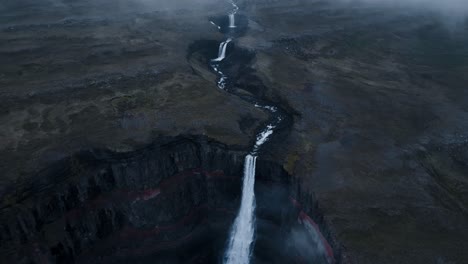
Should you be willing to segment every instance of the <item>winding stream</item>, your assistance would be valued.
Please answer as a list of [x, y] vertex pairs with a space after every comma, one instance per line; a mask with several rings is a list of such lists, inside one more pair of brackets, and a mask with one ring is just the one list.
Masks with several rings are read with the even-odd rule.
[[[258, 152], [263, 144], [266, 143], [274, 132], [275, 128], [279, 125], [282, 120], [282, 116], [278, 114], [276, 106], [267, 105], [256, 102], [255, 98], [252, 98], [255, 107], [264, 109], [272, 113], [276, 113], [267, 126], [257, 135], [255, 143], [249, 154], [245, 156], [241, 204], [239, 211], [231, 228], [226, 250], [224, 257], [224, 263], [229, 264], [247, 264], [250, 262], [255, 236], [255, 206], [256, 206], [254, 189], [255, 183], [255, 171]], [[226, 53], [228, 45], [234, 41], [233, 36], [233, 32], [236, 28], [236, 15], [239, 9], [235, 2], [230, 2], [234, 9], [228, 14], [229, 22], [229, 30], [226, 34], [226, 40], [220, 43], [218, 51], [218, 57], [211, 60], [211, 66], [218, 75], [219, 79], [217, 83], [218, 88], [227, 91], [227, 84], [228, 76], [221, 71], [221, 62], [226, 59]], [[210, 21], [214, 25], [221, 29], [221, 27]]]

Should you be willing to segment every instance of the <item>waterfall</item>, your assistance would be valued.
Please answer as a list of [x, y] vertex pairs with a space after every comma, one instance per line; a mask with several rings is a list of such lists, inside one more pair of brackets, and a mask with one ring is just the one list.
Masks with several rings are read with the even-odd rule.
[[[255, 144], [252, 152], [245, 157], [243, 182], [241, 204], [238, 214], [234, 222], [231, 232], [228, 245], [224, 259], [225, 264], [249, 264], [254, 239], [255, 227], [255, 192], [254, 194], [255, 179], [256, 155], [260, 147], [266, 142], [267, 142], [276, 127], [282, 120], [280, 116], [278, 116], [274, 123], [268, 125], [262, 132], [257, 135]], [[254, 106], [269, 109], [273, 112], [275, 112], [276, 108], [269, 106], [262, 106], [257, 104]]]
[[231, 42], [231, 38], [228, 38], [228, 39], [220, 44], [218, 52], [218, 57], [212, 60], [213, 61], [217, 61], [217, 62], [221, 61], [225, 58], [226, 50], [228, 43]]
[[229, 28], [233, 28], [237, 27], [235, 25], [235, 13], [230, 13], [229, 16]]
[[245, 157], [244, 172], [243, 187], [241, 203], [241, 207], [233, 225], [228, 246], [225, 257], [225, 264], [245, 264], [249, 263], [254, 238], [255, 226], [255, 217], [254, 213], [255, 207], [255, 196], [254, 191], [256, 158], [258, 157], [249, 154]]
[[221, 89], [225, 89], [226, 83], [227, 78], [221, 70], [220, 71], [219, 62], [220, 62], [225, 59], [227, 47], [228, 45], [232, 40], [233, 39], [229, 38], [225, 41], [220, 43], [218, 51], [218, 57], [214, 59], [210, 60], [212, 61], [212, 65], [211, 65], [213, 69], [220, 77], [220, 78], [217, 83], [217, 86]]
[[[240, 209], [231, 229], [226, 251], [224, 258], [224, 263], [229, 264], [249, 264], [254, 240], [255, 228], [255, 195], [254, 191], [255, 181], [255, 173], [257, 154], [261, 146], [266, 142], [273, 133], [277, 125], [281, 122], [282, 118], [279, 114], [267, 127], [257, 135], [255, 144], [250, 154], [246, 155], [244, 163], [244, 169], [242, 193]], [[217, 83], [218, 87], [224, 90], [226, 87], [226, 81], [228, 77], [221, 71], [220, 62], [225, 59], [227, 46], [233, 40], [229, 38], [225, 41], [219, 44], [218, 57], [212, 60], [211, 65], [213, 69], [220, 77]], [[231, 2], [234, 9], [229, 15], [229, 28], [236, 28], [235, 23], [235, 15], [239, 9], [235, 2]], [[254, 107], [266, 109], [273, 113], [277, 111], [277, 107], [256, 103]], [[217, 26], [214, 22], [210, 21], [213, 25]]]

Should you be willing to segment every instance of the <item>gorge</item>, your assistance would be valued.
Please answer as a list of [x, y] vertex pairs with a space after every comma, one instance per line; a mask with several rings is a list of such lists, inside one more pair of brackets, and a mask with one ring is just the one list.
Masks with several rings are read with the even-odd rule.
[[[229, 236], [229, 228], [236, 214], [240, 198], [245, 151], [227, 146], [202, 137], [181, 137], [177, 138], [160, 139], [157, 143], [132, 153], [115, 153], [95, 150], [78, 154], [41, 173], [41, 182], [31, 183], [29, 191], [35, 195], [22, 197], [20, 202], [14, 206], [2, 209], [0, 236], [2, 256], [10, 256], [4, 260], [20, 263], [129, 263], [219, 263], [224, 256], [225, 242]], [[314, 260], [318, 263], [339, 263], [340, 249], [322, 216], [316, 202], [310, 194], [301, 192], [300, 187], [281, 167], [270, 161], [260, 159], [256, 161], [257, 240], [252, 253], [255, 263], [302, 263], [302, 257]], [[252, 172], [253, 162], [245, 166], [245, 173]], [[295, 233], [307, 234], [303, 242]], [[252, 156], [247, 155], [246, 161], [254, 162]], [[307, 248], [305, 253], [298, 243]]]

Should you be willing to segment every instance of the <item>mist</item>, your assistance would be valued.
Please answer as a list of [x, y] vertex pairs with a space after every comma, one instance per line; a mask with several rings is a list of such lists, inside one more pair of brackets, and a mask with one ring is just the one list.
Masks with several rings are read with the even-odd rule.
[[[17, 1], [8, 0], [0, 3], [0, 12], [8, 7], [15, 6], [26, 6], [25, 3], [35, 3], [35, 5], [42, 5], [59, 7], [72, 6], [79, 6], [84, 4], [98, 8], [109, 5], [115, 10], [140, 10], [151, 11], [155, 10], [164, 11], [169, 11], [175, 9], [186, 9], [195, 10], [201, 8], [205, 8], [209, 5], [226, 3], [230, 0], [179, 0], [175, 1], [169, 0], [117, 0], [113, 1], [107, 0], [88, 1], [84, 0], [79, 1], [53, 0], [41, 0], [33, 1], [29, 0]], [[463, 19], [468, 17], [468, 0], [300, 0], [300, 2], [326, 2], [351, 5], [355, 7], [361, 4], [385, 8], [400, 8], [413, 12], [428, 11], [436, 13], [449, 20], [458, 19]], [[290, 0], [275, 0], [271, 1], [261, 0], [237, 0], [238, 3], [249, 2], [253, 3], [260, 2], [265, 5], [269, 3], [276, 4], [279, 2], [290, 2]]]
[[340, 2], [354, 5], [357, 4], [365, 4], [385, 8], [399, 8], [404, 9], [408, 11], [415, 12], [428, 11], [433, 13], [439, 15], [439, 17], [449, 21], [466, 19], [468, 16], [468, 1], [464, 0], [328, 0], [332, 2]]

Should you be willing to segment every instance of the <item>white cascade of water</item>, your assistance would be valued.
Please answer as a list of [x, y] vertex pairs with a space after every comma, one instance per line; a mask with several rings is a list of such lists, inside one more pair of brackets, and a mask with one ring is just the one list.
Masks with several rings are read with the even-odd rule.
[[235, 25], [235, 13], [230, 13], [229, 16], [229, 28], [233, 28], [237, 27]]
[[228, 38], [228, 39], [220, 44], [218, 52], [218, 57], [212, 60], [213, 61], [217, 61], [217, 62], [221, 61], [225, 58], [226, 52], [227, 47], [229, 42], [231, 42], [231, 38]]
[[[255, 181], [255, 173], [257, 153], [261, 145], [268, 141], [269, 137], [273, 134], [274, 130], [281, 120], [279, 115], [276, 120], [265, 128], [262, 132], [258, 134], [252, 152], [245, 157], [243, 182], [241, 202], [240, 208], [231, 230], [227, 248], [224, 257], [224, 263], [229, 264], [249, 264], [251, 256], [255, 233], [255, 195], [254, 191]], [[231, 38], [229, 38], [220, 44], [218, 52], [218, 57], [212, 60], [212, 65], [213, 69], [220, 77], [218, 84], [219, 89], [225, 89], [227, 76], [220, 70], [218, 62], [222, 61], [226, 55], [226, 50], [229, 42], [231, 42]], [[235, 28], [235, 15], [239, 9], [237, 5], [232, 1], [234, 9], [229, 15], [229, 28]], [[277, 111], [276, 107], [265, 105], [254, 104], [257, 107], [267, 109], [273, 113]], [[217, 25], [214, 22], [210, 21], [213, 25]]]
[[[229, 264], [249, 264], [255, 232], [255, 195], [254, 191], [255, 179], [256, 155], [261, 145], [268, 141], [269, 137], [272, 135], [277, 124], [281, 121], [281, 117], [278, 117], [275, 123], [269, 124], [262, 132], [257, 135], [256, 142], [252, 152], [245, 157], [243, 186], [241, 204], [239, 211], [232, 228], [226, 253], [224, 257], [224, 263]], [[276, 112], [276, 108], [268, 106], [268, 109], [275, 109], [271, 112]]]
[[255, 208], [255, 196], [254, 192], [255, 174], [256, 158], [258, 157], [249, 154], [245, 158], [244, 171], [243, 188], [242, 193], [241, 206], [232, 228], [229, 242], [224, 261], [227, 264], [248, 264], [250, 259], [255, 230], [255, 216], [254, 212]]

